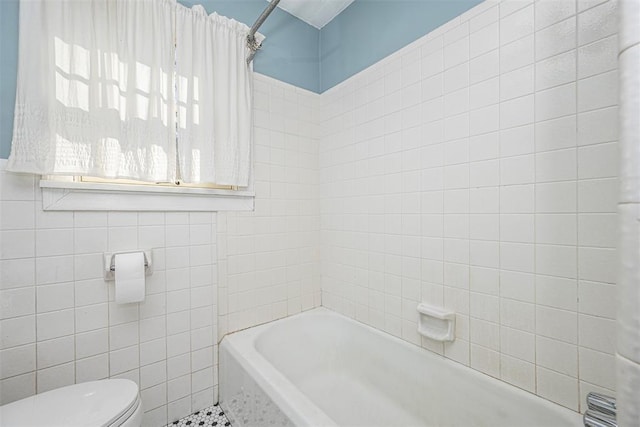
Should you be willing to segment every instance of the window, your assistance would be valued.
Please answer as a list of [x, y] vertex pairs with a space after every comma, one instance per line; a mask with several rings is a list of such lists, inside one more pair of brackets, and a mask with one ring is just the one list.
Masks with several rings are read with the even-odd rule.
[[14, 136], [7, 170], [51, 177], [43, 180], [42, 187], [57, 191], [64, 187], [76, 190], [93, 188], [101, 192], [185, 193], [243, 197], [251, 194], [252, 83], [251, 68], [245, 63], [247, 26], [216, 14], [208, 15], [201, 5], [188, 9], [172, 0], [109, 1], [95, 0], [90, 2], [34, 0], [20, 4], [19, 72], [16, 99]]

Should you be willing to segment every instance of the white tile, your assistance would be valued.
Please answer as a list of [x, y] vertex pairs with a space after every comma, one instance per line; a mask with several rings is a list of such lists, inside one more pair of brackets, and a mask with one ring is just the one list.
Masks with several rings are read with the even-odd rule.
[[576, 12], [576, 2], [567, 0], [553, 1], [544, 0], [535, 2], [535, 19], [536, 29], [541, 29], [546, 27], [575, 14]]
[[[534, 202], [538, 202], [534, 198], [534, 186], [531, 184], [527, 184], [521, 185], [500, 186], [500, 213], [529, 213], [534, 212]], [[536, 186], [537, 189], [540, 186]]]
[[537, 393], [541, 396], [570, 409], [577, 411], [579, 403], [578, 400], [578, 383], [577, 379], [539, 367], [536, 372], [537, 388]]
[[617, 206], [617, 184], [618, 180], [614, 178], [602, 179], [579, 181], [577, 186], [578, 194], [578, 211], [585, 213], [611, 213], [616, 212]]
[[78, 360], [76, 360], [75, 367], [76, 382], [94, 381], [109, 378], [109, 369], [108, 364], [109, 360], [107, 354], [100, 354], [100, 355]]
[[500, 214], [500, 237], [501, 241], [507, 242], [534, 243], [534, 216], [531, 214]]
[[501, 353], [507, 355], [532, 363], [535, 361], [535, 336], [534, 334], [506, 327], [501, 327], [501, 333], [500, 337], [501, 343]]
[[469, 67], [468, 63], [463, 63], [447, 70], [443, 73], [444, 93], [446, 94], [450, 94], [466, 87], [469, 85]]
[[617, 66], [617, 38], [615, 35], [578, 48], [578, 78], [580, 79], [615, 69]]
[[38, 286], [36, 289], [36, 302], [37, 312], [40, 313], [71, 308], [74, 306], [74, 284], [71, 282], [58, 284]]
[[527, 332], [535, 333], [535, 306], [532, 304], [503, 298], [500, 302], [501, 324], [500, 325]]
[[616, 346], [616, 320], [593, 316], [580, 314], [578, 316], [578, 336], [580, 347], [587, 348], [607, 353], [612, 355]]
[[486, 240], [493, 240], [497, 241], [499, 237], [499, 216], [496, 214], [471, 214], [469, 218], [469, 236], [471, 239]]
[[99, 278], [100, 279], [81, 280], [75, 282], [75, 305], [76, 307], [101, 303], [106, 303], [108, 300], [108, 289], [107, 284], [103, 279]]
[[167, 358], [167, 343], [171, 344], [170, 336], [168, 340], [163, 338], [147, 342], [141, 343], [140, 348], [140, 365], [143, 366], [159, 362]]
[[577, 344], [578, 340], [577, 321], [577, 314], [574, 312], [541, 306], [536, 306], [536, 334], [556, 339], [571, 344]]
[[499, 109], [498, 105], [493, 105], [470, 112], [469, 117], [469, 135], [479, 135], [497, 131], [499, 128]]
[[74, 319], [74, 309], [67, 309], [37, 315], [37, 337], [38, 341], [47, 340], [73, 334], [75, 332]]
[[41, 369], [73, 361], [74, 359], [74, 352], [75, 340], [73, 336], [68, 336], [60, 338], [46, 341], [41, 341], [37, 343], [37, 363], [38, 369]]
[[536, 291], [535, 284], [535, 277], [533, 274], [514, 271], [501, 270], [500, 273], [500, 297], [531, 303], [535, 302]]
[[167, 381], [167, 397], [170, 402], [174, 401], [189, 395], [191, 390], [191, 380], [190, 375], [186, 375], [172, 380]]
[[575, 214], [537, 214], [535, 220], [535, 233], [536, 243], [564, 245], [577, 245], [577, 219]]
[[2, 360], [2, 364], [0, 364], [0, 379], [5, 379], [17, 375], [26, 373], [35, 370], [36, 366], [36, 348], [34, 343], [26, 346], [15, 347], [0, 351], [0, 359]]
[[500, 123], [501, 129], [507, 129], [513, 127], [525, 125], [534, 122], [534, 95], [528, 95], [500, 103]]
[[537, 61], [541, 60], [560, 53], [576, 48], [575, 39], [576, 41], [576, 17], [571, 17], [536, 32], [535, 37], [535, 57]]
[[48, 256], [52, 256], [69, 255], [73, 254], [73, 236], [74, 234], [72, 229], [40, 229], [36, 231], [35, 250], [37, 257]]
[[503, 101], [519, 97], [530, 94], [534, 92], [534, 69], [533, 65], [528, 65], [526, 66], [500, 75], [500, 100]]
[[139, 342], [139, 324], [136, 322], [131, 322], [113, 326], [109, 328], [109, 348], [111, 351], [116, 350], [134, 345]]
[[534, 152], [534, 125], [526, 125], [500, 131], [500, 155], [503, 157], [507, 157], [528, 154]]
[[27, 374], [15, 376], [4, 380], [0, 380], [0, 403], [5, 404], [34, 395], [36, 392], [36, 375], [35, 371]]
[[35, 228], [35, 206], [33, 201], [5, 201], [0, 204], [0, 230], [8, 230], [31, 229]]
[[536, 383], [535, 366], [531, 363], [515, 358], [503, 354], [501, 357], [501, 378], [502, 380], [528, 391], [533, 392], [535, 391]]
[[495, 22], [478, 29], [470, 34], [469, 45], [470, 56], [473, 58], [495, 49], [499, 47], [499, 24]]
[[506, 45], [501, 46], [499, 53], [500, 58], [499, 61], [500, 72], [503, 73], [517, 69], [530, 64], [534, 63], [534, 35], [529, 35]]
[[577, 311], [578, 295], [578, 287], [575, 279], [568, 279], [559, 277], [536, 275], [535, 288], [536, 303], [542, 305], [572, 311]]
[[126, 372], [139, 367], [139, 348], [137, 345], [130, 347], [122, 349], [109, 352], [109, 362], [110, 376]]
[[534, 247], [532, 244], [514, 243], [505, 243], [500, 244], [500, 267], [503, 269], [524, 272], [534, 272]]
[[578, 275], [580, 279], [599, 282], [611, 283], [615, 283], [616, 277], [616, 250], [607, 248], [594, 248], [580, 247], [578, 250]]
[[76, 228], [74, 231], [74, 252], [77, 254], [100, 253], [107, 252], [107, 228]]
[[470, 86], [469, 91], [469, 106], [471, 110], [478, 108], [498, 103], [500, 93], [499, 88], [499, 84], [500, 82], [498, 78], [492, 78]]
[[0, 291], [0, 306], [2, 310], [0, 314], [0, 319], [4, 319], [33, 314], [35, 313], [36, 302], [35, 295], [35, 291], [34, 287], [26, 287], [22, 288], [19, 288]]
[[556, 183], [536, 184], [535, 193], [535, 197], [536, 211], [540, 213], [568, 213], [575, 212], [577, 203], [576, 186], [576, 182], [554, 182]]
[[145, 409], [154, 409], [166, 405], [167, 401], [167, 383], [163, 383], [141, 390], [141, 397], [145, 403]]
[[481, 187], [494, 187], [498, 186], [500, 182], [499, 169], [499, 160], [486, 160], [488, 161], [472, 162], [469, 166], [469, 185], [476, 188]]
[[536, 122], [535, 127], [535, 141], [536, 151], [540, 152], [573, 147], [576, 145], [576, 117], [573, 115], [563, 117], [546, 121]]
[[108, 221], [109, 227], [138, 226], [138, 213], [134, 212], [117, 212], [113, 211], [108, 213]]
[[581, 348], [579, 352], [580, 362], [580, 379], [592, 383], [611, 389], [615, 389], [616, 385], [616, 379], [615, 358], [613, 354], [607, 354], [595, 351], [589, 349]]
[[578, 15], [578, 44], [581, 46], [606, 37], [617, 32], [617, 19], [616, 8], [617, 2], [613, 1], [608, 1], [598, 6], [583, 12]]
[[449, 68], [468, 61], [469, 57], [469, 37], [464, 37], [459, 40], [448, 45], [444, 49], [444, 62], [445, 70]]
[[578, 115], [578, 145], [588, 145], [618, 140], [618, 106], [582, 113]]
[[578, 81], [578, 99], [577, 108], [578, 112], [583, 112], [617, 105], [618, 101], [618, 72], [615, 70], [583, 79]]
[[35, 253], [34, 240], [35, 242], [35, 232], [32, 230], [10, 230], [6, 231], [0, 231], [0, 259], [3, 260], [34, 257]]
[[576, 248], [571, 246], [547, 245], [538, 244], [536, 247], [536, 273], [569, 278], [577, 278], [577, 257]]
[[36, 228], [41, 229], [56, 229], [69, 228], [73, 227], [74, 221], [74, 212], [54, 211], [44, 211], [37, 206], [35, 214]]
[[58, 388], [74, 384], [75, 380], [75, 363], [68, 363], [37, 371], [37, 392], [41, 393]]
[[108, 352], [109, 342], [108, 329], [105, 328], [83, 333], [79, 333], [75, 335], [75, 345], [76, 359], [80, 359]]
[[35, 195], [34, 191], [35, 187], [34, 182], [34, 175], [13, 173], [2, 170], [0, 172], [0, 200], [15, 201], [31, 201], [35, 200]]
[[33, 286], [35, 283], [35, 262], [33, 258], [27, 258], [24, 259], [0, 260], [0, 289], [8, 289], [27, 286]]
[[17, 317], [0, 321], [0, 349], [6, 349], [12, 347], [28, 344], [35, 342], [35, 316], [31, 315], [27, 316]]
[[500, 20], [500, 40], [501, 44], [506, 44], [528, 35], [532, 33], [534, 28], [534, 6], [532, 4], [516, 12], [505, 17]]
[[612, 143], [600, 144], [578, 148], [578, 179], [586, 179], [614, 177], [618, 176], [618, 162], [619, 154], [617, 141]]
[[576, 51], [573, 50], [554, 56], [536, 63], [536, 78], [535, 82], [537, 90], [543, 90], [575, 81], [576, 77], [575, 73], [576, 65]]
[[496, 213], [500, 210], [499, 203], [500, 192], [498, 187], [489, 187], [485, 188], [471, 188], [469, 193], [470, 197], [470, 213]]
[[[500, 51], [498, 49], [491, 51], [472, 59], [469, 63], [469, 80], [471, 84], [479, 82], [499, 75], [499, 68], [500, 64], [499, 60], [500, 54], [499, 56]], [[514, 56], [515, 51], [510, 53]]]
[[536, 336], [536, 365], [576, 378], [578, 377], [578, 347], [575, 345], [541, 336]]
[[614, 248], [616, 246], [617, 230], [617, 214], [580, 214], [578, 217], [578, 243], [582, 246], [590, 246]]
[[166, 369], [166, 361], [161, 361], [156, 363], [140, 367], [140, 383], [141, 388], [146, 388], [150, 387], [166, 382], [167, 376]]
[[616, 312], [616, 290], [615, 285], [584, 281], [580, 281], [578, 289], [579, 295], [579, 303], [578, 308], [579, 312], [591, 315], [604, 317], [610, 319], [614, 319]]
[[533, 154], [500, 159], [500, 184], [502, 185], [525, 184], [534, 182], [534, 177], [535, 173], [534, 166], [535, 163]]
[[573, 82], [567, 84], [536, 92], [535, 99], [535, 110], [536, 120], [542, 121], [556, 118], [576, 113], [576, 86]]
[[89, 305], [75, 309], [75, 314], [76, 332], [84, 332], [107, 327], [109, 317], [108, 304], [103, 303], [101, 304]]

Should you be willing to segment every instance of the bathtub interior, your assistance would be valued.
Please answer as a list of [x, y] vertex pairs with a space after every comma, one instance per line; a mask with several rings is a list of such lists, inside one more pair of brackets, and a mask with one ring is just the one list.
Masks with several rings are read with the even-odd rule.
[[359, 426], [405, 426], [428, 425], [463, 426], [561, 426], [576, 425], [577, 415], [528, 393], [462, 366], [384, 333], [365, 326], [325, 309], [317, 309], [263, 326], [254, 334], [253, 347], [256, 353], [270, 368], [262, 367], [258, 373], [269, 376], [268, 369], [274, 369], [276, 376], [282, 376], [338, 425]]

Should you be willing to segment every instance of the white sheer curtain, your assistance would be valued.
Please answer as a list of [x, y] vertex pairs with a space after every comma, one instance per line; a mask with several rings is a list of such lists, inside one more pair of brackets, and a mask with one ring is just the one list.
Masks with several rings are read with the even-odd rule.
[[[202, 6], [195, 6], [190, 9], [177, 4], [176, 17], [176, 60], [178, 135], [180, 173], [183, 180], [191, 183], [212, 182], [223, 185], [247, 186], [249, 181], [251, 158], [252, 116], [252, 82], [251, 69], [246, 64], [246, 37], [250, 28], [243, 24], [215, 13], [208, 15]], [[256, 33], [256, 37], [260, 43], [264, 37]]]
[[19, 63], [13, 143], [8, 167], [10, 171], [44, 174], [85, 175], [113, 178], [122, 177], [150, 181], [165, 181], [174, 179], [175, 163], [175, 119], [173, 82], [174, 54], [173, 29], [175, 2], [170, 0], [28, 0], [20, 2]]

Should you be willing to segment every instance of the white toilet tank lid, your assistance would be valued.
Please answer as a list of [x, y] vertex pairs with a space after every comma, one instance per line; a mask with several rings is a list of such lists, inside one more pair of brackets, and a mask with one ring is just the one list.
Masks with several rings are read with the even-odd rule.
[[133, 406], [138, 404], [138, 387], [135, 382], [124, 379], [110, 379], [81, 383], [60, 388], [26, 398], [0, 407], [0, 426], [14, 426], [45, 427], [63, 426], [68, 427], [109, 426]]

